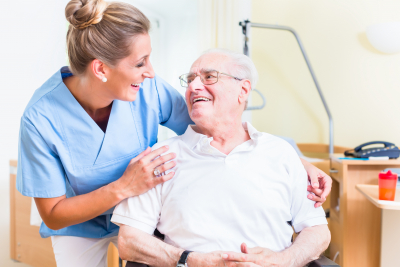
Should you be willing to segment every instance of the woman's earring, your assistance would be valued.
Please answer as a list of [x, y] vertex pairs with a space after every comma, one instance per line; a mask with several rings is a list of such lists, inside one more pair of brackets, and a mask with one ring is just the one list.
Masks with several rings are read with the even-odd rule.
[[102, 82], [107, 82], [107, 78], [105, 77], [103, 77], [102, 80]]

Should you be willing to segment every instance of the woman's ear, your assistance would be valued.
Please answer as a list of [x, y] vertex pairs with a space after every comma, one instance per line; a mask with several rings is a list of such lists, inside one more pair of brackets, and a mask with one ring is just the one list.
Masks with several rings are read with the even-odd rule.
[[245, 103], [248, 98], [251, 91], [251, 82], [248, 80], [246, 79], [241, 81], [242, 84], [241, 89], [238, 100], [240, 104]]
[[101, 80], [106, 77], [106, 71], [107, 67], [104, 63], [97, 59], [95, 59], [91, 62], [90, 67], [92, 72], [95, 76]]

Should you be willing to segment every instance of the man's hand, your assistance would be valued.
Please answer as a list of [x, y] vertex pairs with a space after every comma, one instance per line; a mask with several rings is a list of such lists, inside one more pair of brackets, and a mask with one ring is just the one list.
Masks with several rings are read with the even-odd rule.
[[331, 177], [324, 172], [308, 162], [302, 159], [301, 160], [308, 175], [308, 178], [310, 182], [311, 186], [308, 186], [307, 190], [315, 194], [309, 193], [308, 198], [316, 202], [314, 206], [317, 208], [321, 206], [326, 200], [326, 198], [329, 194], [331, 190], [332, 185], [332, 181]]
[[[245, 267], [246, 266], [257, 266], [268, 267], [272, 266], [276, 267], [280, 266], [285, 267], [291, 266], [291, 262], [288, 262], [292, 259], [282, 257], [280, 253], [272, 251], [266, 248], [256, 247], [252, 248], [248, 248], [246, 244], [242, 242], [241, 248], [242, 253], [229, 252], [225, 252], [222, 257], [226, 262], [227, 267], [241, 266]], [[256, 265], [247, 265], [252, 263]]]
[[227, 255], [227, 253], [232, 254], [244, 255], [245, 254], [232, 252], [216, 251], [217, 252], [206, 253], [202, 253], [194, 252], [190, 253], [187, 262], [188, 266], [193, 267], [263, 267], [252, 262], [236, 261], [230, 260], [226, 261], [223, 259], [223, 255]]
[[[315, 226], [304, 228], [291, 246], [284, 250], [279, 252], [274, 252], [266, 248], [258, 247], [250, 248], [244, 243], [241, 244], [241, 249], [242, 253], [230, 252], [223, 252], [222, 257], [225, 261], [227, 267], [234, 267], [238, 266], [242, 267], [249, 266], [274, 267], [297, 267], [304, 266], [313, 260], [317, 259], [328, 246], [330, 242], [330, 233], [327, 225], [318, 225]], [[251, 263], [256, 264], [257, 265], [246, 265]]]

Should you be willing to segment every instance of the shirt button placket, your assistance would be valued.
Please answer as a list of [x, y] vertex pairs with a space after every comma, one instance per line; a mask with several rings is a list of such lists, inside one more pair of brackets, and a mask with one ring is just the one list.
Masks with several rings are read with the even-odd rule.
[[238, 158], [236, 154], [232, 154], [234, 155], [228, 155], [225, 159], [225, 163], [230, 165], [234, 165], [238, 163]]

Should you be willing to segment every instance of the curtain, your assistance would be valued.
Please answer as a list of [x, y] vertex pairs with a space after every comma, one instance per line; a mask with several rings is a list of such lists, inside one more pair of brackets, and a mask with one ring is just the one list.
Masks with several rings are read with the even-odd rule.
[[222, 48], [232, 50], [238, 52], [242, 52], [243, 50], [244, 38], [239, 22], [250, 18], [251, 12], [251, 0], [198, 0], [198, 10], [199, 14], [198, 16], [200, 41], [199, 43], [201, 52], [211, 48]]

